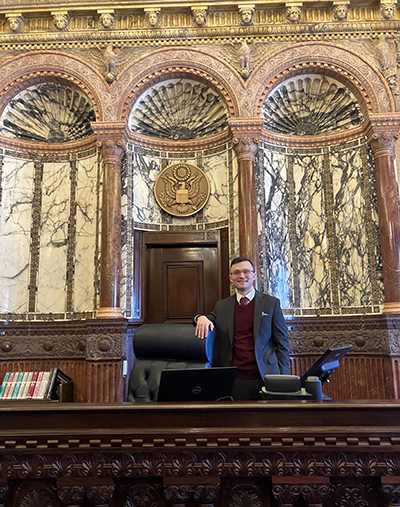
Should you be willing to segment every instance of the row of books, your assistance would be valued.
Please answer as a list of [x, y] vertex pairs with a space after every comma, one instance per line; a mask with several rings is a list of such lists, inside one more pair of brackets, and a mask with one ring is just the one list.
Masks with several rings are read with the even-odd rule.
[[54, 400], [58, 399], [58, 390], [60, 384], [70, 382], [71, 378], [69, 377], [58, 368], [53, 368], [49, 371], [21, 372], [7, 372], [4, 377], [3, 381], [0, 388], [0, 400], [23, 400], [27, 399], [46, 400]]

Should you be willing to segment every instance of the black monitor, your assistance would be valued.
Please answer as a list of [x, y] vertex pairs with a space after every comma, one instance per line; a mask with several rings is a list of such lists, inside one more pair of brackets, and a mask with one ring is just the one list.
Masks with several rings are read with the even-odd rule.
[[301, 386], [304, 387], [306, 379], [311, 376], [318, 377], [320, 380], [322, 385], [326, 383], [332, 375], [339, 367], [339, 362], [352, 348], [351, 344], [350, 346], [346, 346], [327, 350], [311, 367], [301, 378]]

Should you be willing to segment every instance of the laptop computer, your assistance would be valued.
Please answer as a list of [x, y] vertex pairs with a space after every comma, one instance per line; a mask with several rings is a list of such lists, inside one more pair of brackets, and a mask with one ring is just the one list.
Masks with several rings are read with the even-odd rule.
[[166, 369], [162, 370], [157, 399], [157, 401], [220, 401], [231, 400], [232, 389], [236, 375], [237, 367], [222, 367], [220, 368], [210, 368]]

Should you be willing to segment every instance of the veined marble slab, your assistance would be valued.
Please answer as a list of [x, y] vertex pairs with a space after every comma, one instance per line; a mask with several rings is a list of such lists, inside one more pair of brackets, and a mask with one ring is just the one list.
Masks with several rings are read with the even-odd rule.
[[257, 178], [258, 190], [263, 207], [259, 207], [260, 231], [265, 227], [266, 241], [260, 240], [260, 255], [264, 277], [262, 283], [269, 293], [280, 298], [283, 308], [290, 309], [297, 314], [344, 313], [349, 314], [364, 311], [375, 312], [384, 299], [373, 158], [368, 147], [362, 140], [340, 147], [332, 147], [329, 153], [324, 150], [313, 149], [313, 153], [307, 154], [305, 150], [285, 149], [261, 145], [262, 154], [258, 156]]
[[84, 312], [94, 310], [94, 288], [96, 284], [95, 258], [96, 248], [96, 242], [100, 242], [100, 238], [96, 236], [98, 213], [97, 206], [98, 198], [97, 194], [98, 172], [97, 154], [88, 158], [77, 162], [76, 214], [76, 234], [75, 257], [74, 296], [74, 310], [78, 312]]
[[45, 163], [43, 169], [41, 222], [40, 231], [40, 256], [37, 283], [37, 311], [43, 313], [66, 311], [66, 273], [68, 230], [68, 223], [70, 212], [70, 162]]
[[2, 202], [0, 208], [0, 313], [23, 313], [27, 311], [29, 276], [30, 246], [30, 235], [32, 211], [33, 183], [34, 164], [31, 160], [14, 159], [10, 157], [4, 157], [2, 184]]
[[282, 307], [293, 307], [291, 280], [290, 247], [288, 205], [287, 170], [285, 157], [280, 153], [271, 153], [263, 157], [264, 169], [263, 179], [265, 185], [265, 189], [260, 189], [264, 194], [265, 210], [262, 210], [265, 217], [260, 224], [260, 231], [264, 231], [267, 248], [266, 260], [267, 268], [267, 279], [263, 290], [266, 290], [280, 299]]

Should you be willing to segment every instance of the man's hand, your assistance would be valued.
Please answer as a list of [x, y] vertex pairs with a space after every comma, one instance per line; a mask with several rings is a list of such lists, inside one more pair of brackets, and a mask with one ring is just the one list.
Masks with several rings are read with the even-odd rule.
[[206, 316], [202, 315], [197, 318], [196, 328], [195, 333], [198, 338], [203, 339], [207, 337], [209, 331], [211, 331], [214, 329], [214, 325]]

